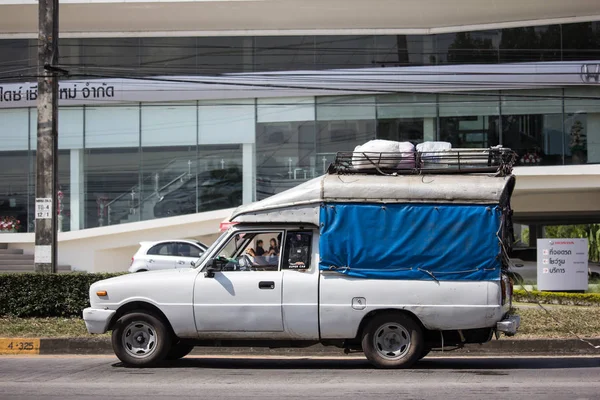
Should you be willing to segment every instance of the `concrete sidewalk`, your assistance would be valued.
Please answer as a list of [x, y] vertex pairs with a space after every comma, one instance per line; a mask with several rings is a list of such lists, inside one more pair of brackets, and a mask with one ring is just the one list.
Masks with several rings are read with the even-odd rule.
[[[452, 355], [564, 355], [600, 355], [600, 349], [595, 349], [588, 344], [576, 339], [512, 339], [504, 338], [500, 340], [493, 340], [483, 345], [471, 344], [452, 352]], [[1, 339], [2, 343], [0, 354], [113, 354], [113, 352], [109, 338], [91, 338], [61, 338], [21, 339], [17, 338]], [[197, 355], [209, 355], [216, 356], [220, 355], [289, 356], [299, 357], [312, 356], [344, 356], [343, 349], [316, 345], [306, 348], [285, 348], [279, 349], [257, 348], [198, 347], [190, 354]], [[600, 338], [589, 340], [595, 345], [600, 345]], [[436, 351], [431, 354], [451, 354], [447, 351], [443, 352]]]

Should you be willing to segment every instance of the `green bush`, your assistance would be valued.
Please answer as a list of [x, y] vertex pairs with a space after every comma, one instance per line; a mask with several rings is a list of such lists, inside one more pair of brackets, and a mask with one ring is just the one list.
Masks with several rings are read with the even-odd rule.
[[513, 300], [519, 302], [533, 303], [538, 302], [544, 304], [574, 305], [583, 306], [600, 306], [600, 293], [574, 293], [552, 292], [530, 291], [526, 291], [522, 289], [515, 289]]
[[53, 274], [21, 273], [19, 274], [0, 274], [0, 316], [29, 317], [70, 317], [74, 316], [81, 317], [83, 308], [89, 307], [89, 287], [94, 282], [122, 274], [95, 274], [81, 273]]

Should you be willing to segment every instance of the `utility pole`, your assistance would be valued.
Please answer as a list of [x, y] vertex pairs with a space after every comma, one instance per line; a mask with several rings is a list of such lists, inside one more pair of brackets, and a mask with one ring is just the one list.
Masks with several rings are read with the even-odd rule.
[[58, 60], [58, 12], [59, 4], [58, 0], [39, 0], [39, 14], [38, 59], [37, 138], [36, 169], [35, 230], [35, 272], [56, 272], [57, 250], [57, 197], [58, 117], [58, 77], [55, 67]]

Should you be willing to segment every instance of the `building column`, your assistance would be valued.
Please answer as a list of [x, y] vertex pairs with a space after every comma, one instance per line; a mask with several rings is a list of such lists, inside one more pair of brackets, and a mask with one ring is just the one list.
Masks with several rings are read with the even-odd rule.
[[84, 228], [85, 211], [84, 178], [84, 153], [83, 149], [72, 149], [70, 153], [70, 221], [71, 231], [79, 230]]
[[436, 118], [432, 117], [428, 119], [427, 117], [423, 119], [423, 133], [424, 135], [423, 140], [426, 141], [434, 141], [436, 136], [435, 134], [436, 128]]
[[256, 169], [255, 160], [255, 146], [252, 142], [243, 144], [242, 159], [243, 183], [243, 204], [247, 204], [253, 202], [255, 199], [255, 190], [256, 180], [255, 167]]

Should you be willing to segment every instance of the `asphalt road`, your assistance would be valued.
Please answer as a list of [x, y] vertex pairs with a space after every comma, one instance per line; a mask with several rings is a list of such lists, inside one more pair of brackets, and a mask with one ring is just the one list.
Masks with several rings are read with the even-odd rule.
[[362, 358], [317, 359], [253, 358], [213, 358], [191, 357], [154, 369], [126, 369], [112, 356], [6, 356], [0, 358], [0, 399], [79, 399], [86, 398], [113, 399], [157, 399], [173, 397], [203, 399], [362, 399], [462, 399], [524, 398], [528, 400], [541, 399], [600, 399], [600, 357], [508, 357], [504, 358], [492, 357], [427, 357], [411, 370], [375, 370]]

